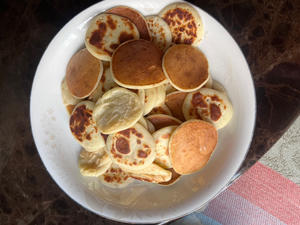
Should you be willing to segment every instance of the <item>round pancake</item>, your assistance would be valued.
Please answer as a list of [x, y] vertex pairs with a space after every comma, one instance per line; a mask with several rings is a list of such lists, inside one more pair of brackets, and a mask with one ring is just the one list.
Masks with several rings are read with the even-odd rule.
[[181, 176], [180, 174], [176, 173], [176, 172], [173, 168], [169, 168], [171, 169], [167, 169], [172, 173], [172, 176], [170, 180], [166, 182], [164, 182], [158, 183], [161, 185], [166, 186], [171, 185], [177, 182]]
[[169, 144], [169, 152], [173, 168], [177, 173], [182, 175], [189, 174], [196, 172], [205, 166], [209, 159], [216, 146], [218, 138], [217, 131], [213, 125], [207, 122], [200, 120], [191, 120], [183, 123], [174, 131], [170, 139]]
[[149, 115], [158, 114], [163, 114], [167, 115], [172, 116], [172, 114], [169, 108], [164, 104], [163, 104], [159, 106], [152, 109], [152, 110], [149, 114]]
[[154, 125], [156, 131], [157, 130], [158, 130], [165, 127], [169, 126], [173, 126], [173, 125], [177, 126], [181, 124], [182, 122], [179, 120], [171, 116], [166, 115], [162, 114], [152, 114], [154, 115], [150, 115], [146, 118]]
[[169, 83], [164, 84], [166, 88], [166, 94], [172, 93], [173, 92], [178, 90], [172, 86], [170, 82], [167, 82]]
[[183, 104], [183, 110], [184, 116], [186, 120], [193, 119], [201, 119], [207, 121], [211, 123], [218, 129], [220, 129], [227, 125], [231, 119], [233, 114], [233, 109], [231, 104], [225, 93], [217, 91], [212, 89], [206, 88], [201, 88], [199, 91], [193, 92], [187, 95]]
[[127, 18], [116, 15], [104, 13], [102, 13], [97, 16], [91, 21], [85, 36], [85, 45], [92, 55], [101, 60], [110, 61], [113, 53], [116, 48], [122, 43], [129, 40], [135, 39], [139, 39], [139, 34], [138, 30], [134, 24]]
[[94, 108], [95, 103], [88, 101], [83, 101], [78, 104], [77, 104], [70, 117], [69, 124], [71, 132], [76, 139], [80, 144], [80, 145], [88, 151], [96, 151], [101, 148], [105, 146], [105, 142], [99, 130], [96, 126], [96, 124], [92, 116]]
[[185, 119], [182, 110], [182, 106], [185, 98], [188, 93], [179, 91], [175, 91], [177, 92], [173, 92], [167, 95], [166, 98], [165, 103], [170, 110], [173, 116], [177, 118], [182, 121], [186, 120]]
[[106, 92], [97, 102], [94, 109], [93, 116], [99, 130], [104, 134], [109, 134], [117, 132], [128, 128], [132, 126], [141, 118], [143, 111], [143, 106], [139, 98], [135, 93], [124, 88], [116, 87]]
[[134, 181], [135, 180], [131, 178], [128, 173], [125, 172], [115, 164], [112, 164], [106, 171], [103, 175], [99, 176], [101, 183], [111, 188], [123, 188]]
[[90, 100], [94, 102], [98, 102], [97, 101], [104, 93], [113, 88], [118, 86], [114, 81], [112, 77], [112, 75], [110, 71], [110, 67], [109, 64], [104, 66], [104, 71], [98, 84], [98, 85], [91, 95], [87, 98]]
[[158, 130], [152, 134], [156, 145], [156, 154], [155, 163], [156, 163], [164, 168], [172, 168], [172, 166], [169, 154], [169, 141], [171, 136], [173, 132], [177, 127], [178, 126], [167, 126], [169, 127], [165, 127]]
[[78, 163], [79, 163], [80, 173], [84, 176], [88, 176], [97, 177], [105, 173], [107, 169], [111, 166], [112, 162], [112, 161], [109, 156], [105, 151], [105, 147], [98, 150], [99, 151], [91, 152], [87, 151], [83, 148], [80, 152]]
[[157, 95], [158, 94], [156, 89], [154, 88], [149, 88], [151, 89], [146, 89], [144, 90], [145, 94], [144, 105], [144, 110], [143, 115], [145, 115], [151, 112], [151, 111], [154, 107], [156, 103]]
[[163, 51], [164, 51], [171, 45], [172, 41], [172, 35], [170, 29], [168, 25], [161, 17], [157, 16], [147, 16], [146, 19], [147, 24], [149, 29], [152, 40], [156, 45], [158, 47]]
[[75, 98], [70, 92], [67, 85], [66, 80], [65, 78], [64, 78], [61, 84], [61, 92], [63, 103], [65, 106], [69, 114], [70, 115], [75, 107], [80, 101], [80, 99]]
[[106, 11], [106, 12], [121, 16], [127, 18], [133, 23], [134, 23], [138, 30], [140, 35], [140, 38], [143, 39], [151, 41], [151, 38], [148, 26], [144, 17], [141, 13], [134, 9], [126, 6], [117, 6], [115, 7], [110, 9]]
[[134, 171], [143, 169], [150, 165], [154, 161], [156, 152], [155, 151], [155, 145], [154, 140], [152, 136], [143, 126], [137, 123], [130, 128], [118, 132], [110, 135], [107, 140], [106, 144], [108, 152], [113, 162], [118, 165], [124, 169], [129, 170], [134, 170]]
[[87, 49], [83, 49], [78, 52], [72, 56], [67, 66], [66, 73], [66, 77], [65, 77], [68, 88], [71, 94], [76, 98], [82, 99], [87, 97], [94, 91], [98, 84], [101, 78], [103, 71], [103, 67], [102, 62], [90, 54]]
[[115, 51], [112, 57], [111, 69], [115, 82], [124, 87], [135, 89], [142, 89], [151, 88], [159, 86], [167, 81], [167, 80], [162, 70], [162, 53], [159, 48], [155, 46], [155, 44], [149, 41], [143, 40], [131, 40], [119, 46]]
[[177, 44], [181, 43], [186, 44], [194, 45], [198, 45], [202, 39], [204, 34], [204, 31], [201, 17], [198, 13], [193, 7], [186, 3], [174, 3], [165, 7], [158, 15], [163, 18], [169, 26], [172, 34], [172, 41]]
[[145, 119], [147, 123], [147, 126], [148, 130], [151, 134], [155, 132], [155, 128], [153, 124], [146, 118]]
[[204, 87], [207, 88], [212, 88], [213, 84], [213, 80], [211, 75], [212, 74], [208, 73], [208, 80], [205, 84]]
[[163, 57], [163, 70], [169, 81], [176, 89], [186, 92], [190, 92], [196, 90], [200, 88], [207, 82], [208, 78], [208, 62], [204, 54], [197, 48], [189, 45], [180, 44], [178, 45], [174, 45], [168, 49], [165, 53]]
[[171, 179], [172, 175], [172, 172], [163, 168], [155, 163], [152, 163], [151, 165], [143, 169], [136, 171], [127, 171], [125, 170], [131, 177], [135, 179], [152, 183], [156, 183], [167, 182]]
[[216, 90], [220, 92], [226, 93], [226, 89], [225, 88], [221, 83], [216, 80], [213, 80], [213, 82], [212, 89]]

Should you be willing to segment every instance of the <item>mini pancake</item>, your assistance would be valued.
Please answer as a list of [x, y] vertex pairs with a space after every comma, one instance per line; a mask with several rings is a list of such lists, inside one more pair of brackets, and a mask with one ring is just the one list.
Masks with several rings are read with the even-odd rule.
[[169, 144], [169, 152], [173, 168], [177, 173], [182, 175], [189, 174], [196, 172], [202, 168], [206, 165], [211, 155], [215, 148], [217, 143], [218, 137], [217, 131], [213, 125], [207, 122], [200, 120], [190, 120], [181, 124], [173, 133], [170, 139]]
[[170, 29], [168, 25], [161, 17], [157, 16], [147, 16], [146, 19], [152, 40], [162, 51], [164, 51], [171, 45], [172, 41], [172, 35]]
[[149, 115], [158, 114], [163, 114], [167, 115], [172, 116], [172, 114], [169, 108], [164, 104], [163, 104], [159, 106], [152, 109], [152, 110], [149, 114]]
[[88, 97], [96, 88], [101, 78], [103, 71], [103, 67], [102, 62], [90, 54], [87, 49], [83, 49], [78, 52], [72, 56], [67, 66], [66, 73], [66, 77], [65, 77], [68, 88], [70, 92], [75, 98], [82, 99]]
[[211, 75], [212, 74], [208, 73], [208, 80], [205, 84], [204, 87], [207, 88], [212, 88], [213, 84], [213, 80]]
[[212, 89], [216, 90], [220, 92], [226, 93], [226, 89], [225, 88], [221, 83], [216, 80], [213, 80], [213, 82]]
[[110, 66], [106, 64], [104, 67], [104, 71], [98, 84], [98, 85], [91, 95], [87, 98], [90, 100], [94, 102], [98, 102], [97, 101], [104, 93], [113, 88], [118, 86], [114, 81], [112, 77], [112, 75], [110, 71]]
[[146, 118], [145, 119], [147, 123], [147, 126], [148, 130], [151, 134], [155, 132], [155, 128], [153, 124]]
[[169, 126], [173, 126], [173, 125], [177, 126], [181, 124], [182, 122], [179, 120], [171, 116], [166, 115], [162, 114], [153, 114], [155, 115], [150, 115], [146, 118], [154, 125], [156, 131], [157, 130], [158, 130], [165, 127]]
[[200, 88], [207, 82], [208, 78], [208, 62], [205, 56], [198, 48], [188, 45], [181, 44], [179, 45], [174, 45], [168, 49], [165, 53], [163, 57], [163, 70], [169, 81], [176, 89], [186, 92], [190, 92], [196, 90]]
[[144, 117], [141, 117], [139, 121], [137, 122], [140, 124], [146, 129], [148, 129], [147, 121], [146, 121]]
[[83, 101], [78, 104], [77, 104], [70, 117], [69, 124], [71, 132], [76, 139], [82, 147], [86, 149], [88, 151], [96, 151], [101, 148], [105, 146], [105, 142], [99, 130], [96, 126], [96, 124], [92, 117], [94, 107], [94, 103], [89, 101]]
[[111, 69], [115, 82], [122, 86], [127, 88], [138, 89], [143, 89], [156, 87], [161, 85], [167, 81], [167, 80], [162, 70], [162, 53], [159, 48], [155, 46], [155, 44], [149, 41], [143, 40], [131, 40], [119, 46], [115, 51], [112, 57]]
[[65, 106], [69, 114], [70, 115], [75, 107], [80, 101], [80, 99], [75, 98], [70, 92], [66, 83], [66, 79], [64, 78], [61, 84], [61, 91], [63, 103]]
[[139, 39], [139, 34], [138, 30], [134, 24], [127, 18], [116, 15], [104, 13], [102, 13], [97, 16], [91, 21], [85, 36], [85, 45], [89, 52], [97, 58], [106, 61], [110, 61], [114, 50], [122, 43], [129, 40], [135, 39]]
[[135, 180], [131, 178], [128, 173], [125, 172], [115, 164], [112, 164], [110, 168], [108, 168], [106, 172], [103, 175], [99, 176], [101, 183], [111, 188], [123, 188], [134, 181]]
[[160, 185], [167, 186], [171, 185], [177, 182], [181, 176], [180, 174], [176, 173], [176, 172], [173, 168], [169, 168], [171, 169], [167, 169], [172, 173], [172, 176], [170, 180], [166, 182], [163, 182], [159, 183]]
[[182, 106], [185, 98], [188, 93], [179, 91], [175, 91], [177, 92], [173, 92], [167, 95], [166, 98], [165, 104], [167, 105], [171, 112], [173, 116], [183, 121], [185, 120], [182, 110]]
[[164, 168], [172, 168], [172, 166], [169, 154], [169, 141], [171, 136], [173, 132], [177, 127], [178, 126], [167, 126], [169, 127], [165, 127], [158, 130], [152, 134], [156, 145], [156, 154], [155, 163], [156, 163]]
[[193, 119], [201, 119], [207, 121], [211, 123], [218, 129], [220, 129], [227, 125], [231, 119], [233, 114], [233, 108], [228, 98], [225, 93], [217, 91], [212, 89], [206, 88], [201, 88], [199, 91], [193, 92], [187, 95], [183, 104], [183, 110], [184, 116], [186, 120]]
[[134, 9], [126, 6], [117, 6], [115, 7], [110, 9], [106, 11], [106, 12], [121, 16], [127, 18], [133, 23], [134, 23], [138, 30], [140, 35], [140, 38], [143, 39], [151, 41], [151, 38], [148, 26], [144, 17], [141, 13]]
[[158, 15], [163, 18], [169, 26], [172, 34], [172, 41], [177, 44], [181, 43], [186, 44], [194, 45], [198, 45], [201, 40], [202, 40], [204, 33], [203, 25], [202, 20], [198, 12], [193, 7], [186, 3], [174, 3], [165, 7]]
[[155, 88], [152, 88], [148, 89], [144, 89], [145, 94], [144, 105], [144, 110], [143, 115], [145, 115], [149, 113], [154, 108], [156, 103], [157, 95], [158, 94], [156, 89]]
[[80, 173], [84, 176], [88, 176], [97, 177], [105, 173], [108, 168], [110, 168], [112, 161], [109, 156], [105, 151], [105, 147], [98, 150], [99, 151], [91, 152], [87, 151], [83, 148], [80, 152], [78, 163], [79, 163]]
[[154, 163], [151, 164], [151, 165], [145, 168], [138, 171], [131, 171], [133, 172], [128, 171], [128, 173], [131, 177], [135, 179], [152, 183], [156, 183], [167, 182], [171, 179], [172, 175], [172, 172], [163, 168], [158, 165]]
[[154, 161], [156, 152], [155, 151], [155, 145], [154, 140], [152, 136], [143, 126], [137, 123], [133, 126], [125, 130], [120, 131], [109, 136], [106, 143], [107, 149], [110, 156], [113, 162], [121, 167], [126, 170], [135, 171], [143, 169], [150, 165]]
[[135, 93], [128, 90], [124, 88], [116, 87], [106, 92], [97, 102], [95, 106], [93, 114], [93, 118], [96, 123], [99, 130], [104, 134], [109, 134], [117, 132], [128, 128], [132, 126], [141, 118], [143, 111], [143, 107], [141, 102], [139, 98]]

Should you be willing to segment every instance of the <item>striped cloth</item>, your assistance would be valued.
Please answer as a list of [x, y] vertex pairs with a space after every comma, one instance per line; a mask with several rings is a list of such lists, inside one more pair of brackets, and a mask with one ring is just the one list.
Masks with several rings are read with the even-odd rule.
[[281, 224], [300, 225], [300, 187], [278, 173], [266, 166], [258, 162], [251, 168], [232, 185], [228, 189], [221, 193], [218, 197], [211, 201], [206, 209], [201, 213], [197, 212], [170, 224], [174, 225], [185, 224], [194, 225], [198, 224], [209, 225], [266, 225], [276, 225]]

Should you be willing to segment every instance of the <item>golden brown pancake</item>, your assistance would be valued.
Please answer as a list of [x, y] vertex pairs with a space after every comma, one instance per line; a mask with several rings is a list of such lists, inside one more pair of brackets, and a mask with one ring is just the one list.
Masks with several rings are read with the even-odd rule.
[[154, 125], [156, 131], [157, 130], [158, 130], [165, 127], [170, 126], [177, 125], [177, 126], [181, 124], [182, 122], [179, 120], [171, 116], [166, 115], [162, 114], [153, 114], [155, 115], [150, 115], [146, 118]]
[[141, 13], [136, 10], [126, 6], [117, 6], [106, 11], [106, 12], [121, 16], [128, 18], [132, 23], [134, 23], [138, 30], [140, 34], [140, 38], [143, 39], [147, 40], [151, 40], [151, 38], [147, 24], [144, 17]]
[[69, 62], [67, 66], [66, 75], [66, 82], [69, 90], [72, 95], [77, 98], [81, 99], [86, 97], [90, 95], [94, 91], [98, 84], [102, 75], [103, 69], [102, 62], [98, 59], [91, 55], [87, 49], [83, 49], [73, 55]]
[[136, 89], [140, 89], [151, 88], [159, 86], [167, 81], [165, 76], [162, 70], [162, 53], [159, 48], [155, 46], [152, 42], [144, 40], [132, 40], [122, 44], [117, 48], [112, 57], [111, 69], [115, 82], [124, 87]]
[[167, 105], [171, 112], [173, 116], [183, 121], [185, 120], [182, 110], [182, 106], [185, 98], [188, 93], [184, 92], [177, 91], [171, 93], [166, 96], [165, 104]]
[[208, 62], [204, 54], [197, 48], [190, 45], [178, 44], [180, 45], [174, 45], [168, 49], [164, 55], [163, 60], [163, 70], [165, 74], [168, 78], [170, 83], [177, 89], [186, 92], [194, 91], [200, 88], [207, 82], [208, 78]]
[[190, 174], [196, 172], [205, 166], [209, 159], [216, 146], [218, 138], [218, 134], [216, 128], [211, 124], [207, 122], [200, 120], [189, 120], [180, 125], [173, 133], [170, 139], [169, 146], [169, 152], [172, 164], [175, 171], [180, 174]]

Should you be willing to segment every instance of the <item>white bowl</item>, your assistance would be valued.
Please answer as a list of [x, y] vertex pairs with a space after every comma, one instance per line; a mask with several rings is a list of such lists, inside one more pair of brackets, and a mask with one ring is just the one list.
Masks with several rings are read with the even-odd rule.
[[30, 113], [33, 136], [42, 161], [50, 174], [63, 191], [82, 206], [99, 215], [114, 220], [135, 223], [155, 223], [180, 217], [196, 210], [216, 196], [236, 172], [244, 159], [249, 147], [252, 138], [255, 121], [256, 104], [255, 99], [255, 93], [252, 78], [246, 61], [238, 46], [226, 30], [214, 19], [204, 11], [194, 6], [198, 11], [203, 19], [205, 30], [204, 39], [198, 47], [207, 55], [211, 75], [225, 86], [234, 107], [234, 117], [227, 127], [219, 131], [219, 140], [216, 150], [206, 167], [196, 174], [185, 176], [171, 187], [162, 187], [157, 185], [137, 182], [124, 189], [117, 190], [104, 187], [94, 179], [82, 177], [77, 166], [77, 160], [80, 149], [79, 145], [71, 135], [68, 124], [68, 115], [62, 102], [60, 85], [65, 73], [67, 63], [73, 54], [84, 46], [84, 37], [89, 21], [97, 14], [115, 5], [126, 5], [134, 8], [146, 15], [156, 14], [165, 6], [175, 1], [173, 0], [111, 0], [98, 3], [81, 12], [63, 27], [51, 42], [45, 52], [38, 66], [33, 83], [31, 95]]

